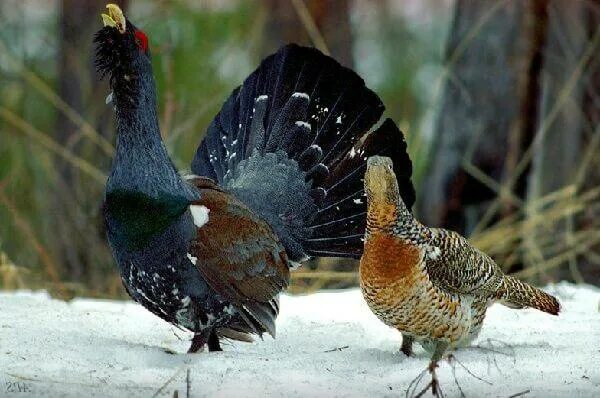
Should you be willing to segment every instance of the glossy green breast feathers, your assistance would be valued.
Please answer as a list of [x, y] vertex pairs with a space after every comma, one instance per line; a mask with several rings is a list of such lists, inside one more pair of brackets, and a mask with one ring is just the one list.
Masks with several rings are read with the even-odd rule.
[[117, 189], [106, 194], [105, 205], [105, 215], [109, 232], [119, 243], [131, 249], [139, 250], [149, 242], [151, 238], [161, 233], [185, 212], [190, 203], [185, 197], [160, 192], [157, 197], [152, 197], [140, 192]]

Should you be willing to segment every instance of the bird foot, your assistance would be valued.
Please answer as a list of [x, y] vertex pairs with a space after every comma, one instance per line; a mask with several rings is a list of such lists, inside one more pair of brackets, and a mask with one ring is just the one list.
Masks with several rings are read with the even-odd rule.
[[[443, 398], [444, 396], [443, 392], [441, 389], [435, 370], [438, 366], [437, 361], [432, 361], [429, 365], [426, 370], [422, 371], [410, 384], [408, 388], [406, 396], [414, 398], [419, 398], [423, 396], [427, 391], [431, 390], [433, 396], [439, 398]], [[431, 380], [423, 389], [416, 393], [416, 389], [418, 385], [426, 373], [429, 373], [431, 376]]]
[[222, 349], [220, 345], [219, 338], [214, 330], [207, 333], [204, 332], [200, 333], [196, 333], [192, 339], [191, 345], [187, 353], [194, 353], [204, 351], [204, 347], [207, 346], [209, 352], [222, 351]]
[[407, 357], [411, 357], [413, 352], [412, 348], [413, 346], [414, 338], [410, 336], [403, 334], [402, 335], [402, 341], [401, 352], [405, 354]]
[[212, 331], [209, 336], [208, 341], [207, 339], [207, 344], [210, 352], [221, 351], [222, 351], [218, 335], [213, 331]]
[[[438, 366], [437, 362], [431, 361], [428, 367], [429, 372], [431, 375], [431, 381], [429, 384], [430, 388], [431, 386], [432, 395], [435, 397], [443, 397], [443, 395], [435, 370]], [[427, 386], [424, 391], [424, 392], [427, 391]]]
[[409, 347], [405, 347], [403, 346], [400, 351], [405, 355], [408, 357], [414, 356], [411, 348]]
[[195, 334], [192, 340], [190, 347], [187, 352], [188, 354], [193, 353], [201, 352], [204, 351], [204, 346], [205, 346], [207, 342], [205, 338], [202, 334]]

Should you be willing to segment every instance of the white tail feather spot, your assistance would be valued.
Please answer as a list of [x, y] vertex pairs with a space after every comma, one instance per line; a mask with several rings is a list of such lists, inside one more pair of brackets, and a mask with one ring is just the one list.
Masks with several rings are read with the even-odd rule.
[[308, 94], [300, 92], [296, 92], [292, 94], [292, 97], [296, 97], [305, 98], [307, 100], [311, 99], [310, 98]]

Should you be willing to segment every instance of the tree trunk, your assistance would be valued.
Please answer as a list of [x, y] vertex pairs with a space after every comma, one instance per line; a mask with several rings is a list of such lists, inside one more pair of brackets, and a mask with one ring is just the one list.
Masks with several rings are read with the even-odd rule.
[[[557, 105], [562, 90], [569, 87], [569, 81], [576, 70], [589, 44], [589, 33], [585, 22], [588, 8], [584, 1], [552, 0], [549, 7], [548, 44], [545, 49], [544, 73], [540, 83], [544, 86], [541, 98], [541, 110], [537, 122], [539, 128], [532, 166], [528, 181], [527, 198], [530, 203], [575, 182], [577, 171], [582, 156], [585, 152], [582, 147], [584, 122], [586, 124], [583, 100], [587, 78], [578, 79], [570, 91], [568, 99], [563, 105]], [[573, 258], [569, 261], [569, 267], [558, 267], [550, 272], [540, 275], [542, 282], [571, 278], [581, 283], [584, 278]], [[538, 253], [542, 258], [528, 258], [534, 264], [550, 256], [548, 249], [553, 250], [553, 246], [544, 248], [541, 237], [550, 233], [546, 230], [532, 235], [526, 241], [527, 246], [536, 250], [527, 250], [527, 253]], [[564, 222], [558, 223], [551, 233], [567, 242], [571, 237], [576, 220], [569, 216]], [[528, 210], [530, 216], [535, 216], [540, 209], [536, 206], [531, 206]]]
[[[352, 52], [352, 34], [350, 22], [350, 14], [351, 4], [350, 0], [297, 0], [297, 3], [303, 4], [314, 22], [332, 56], [342, 64], [349, 67], [353, 67]], [[290, 0], [268, 0], [266, 3], [268, 8], [269, 16], [266, 28], [265, 55], [274, 51], [283, 44], [294, 43], [311, 46], [315, 46], [305, 24]]]
[[[599, 11], [592, 1], [544, 0], [520, 1], [479, 1], [457, 0], [454, 19], [449, 38], [446, 59], [448, 73], [434, 136], [435, 143], [430, 170], [419, 193], [421, 218], [431, 225], [441, 225], [468, 234], [476, 224], [481, 227], [482, 214], [495, 214], [495, 218], [523, 209], [528, 220], [543, 220], [537, 200], [571, 184], [581, 190], [586, 181], [577, 181], [579, 166], [585, 152], [585, 128], [592, 143], [597, 132], [597, 111], [589, 112], [588, 101], [597, 97], [593, 80], [597, 73], [597, 58], [590, 57], [590, 49], [597, 45]], [[496, 258], [511, 271], [523, 266], [535, 267], [575, 246], [573, 231], [579, 224], [591, 222], [568, 217], [563, 220], [548, 220], [552, 226], [525, 233], [514, 244], [513, 250], [502, 249], [507, 258]], [[558, 267], [540, 276], [539, 282], [569, 278], [580, 281], [585, 279], [575, 260], [577, 256], [571, 256], [568, 267]], [[490, 212], [488, 200], [496, 197], [500, 205]], [[508, 195], [501, 195], [500, 186], [508, 188]], [[494, 217], [485, 217], [486, 222], [494, 221]]]
[[[499, 2], [495, 0], [479, 1], [458, 0], [448, 42], [445, 61], [448, 70], [434, 135], [434, 141], [429, 172], [419, 191], [419, 214], [426, 224], [444, 226], [466, 233], [471, 232], [482, 215], [487, 202], [499, 194], [476, 174], [480, 171], [498, 183], [507, 175], [507, 158], [517, 158], [533, 136], [535, 127], [535, 101], [528, 101], [537, 96], [538, 86], [531, 83], [536, 81], [541, 63], [539, 51], [542, 45], [543, 21], [539, 20], [540, 9], [544, 8], [545, 1], [524, 2], [520, 1]], [[525, 114], [533, 111], [534, 124], [520, 118]]]

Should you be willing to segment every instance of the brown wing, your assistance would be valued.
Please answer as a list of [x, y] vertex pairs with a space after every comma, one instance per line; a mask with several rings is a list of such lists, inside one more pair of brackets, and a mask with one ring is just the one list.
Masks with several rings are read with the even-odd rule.
[[213, 289], [225, 299], [235, 305], [242, 314], [250, 315], [251, 319], [246, 320], [256, 325], [256, 320], [262, 328], [255, 327], [257, 333], [261, 333], [261, 329], [275, 335], [274, 322], [278, 312], [277, 295], [288, 286], [290, 274], [286, 252], [269, 225], [258, 217], [244, 204], [215, 185], [211, 180], [204, 178], [197, 178], [192, 181], [200, 189], [201, 199], [192, 205], [202, 205], [209, 209], [208, 222], [197, 229], [197, 236], [190, 249], [192, 255], [197, 258], [197, 266], [203, 276]]
[[435, 237], [431, 239], [425, 249], [425, 263], [429, 276], [434, 284], [450, 292], [486, 296], [494, 293], [500, 281], [501, 271], [492, 259], [484, 253], [475, 248], [464, 238], [455, 232], [442, 229], [432, 228]]

